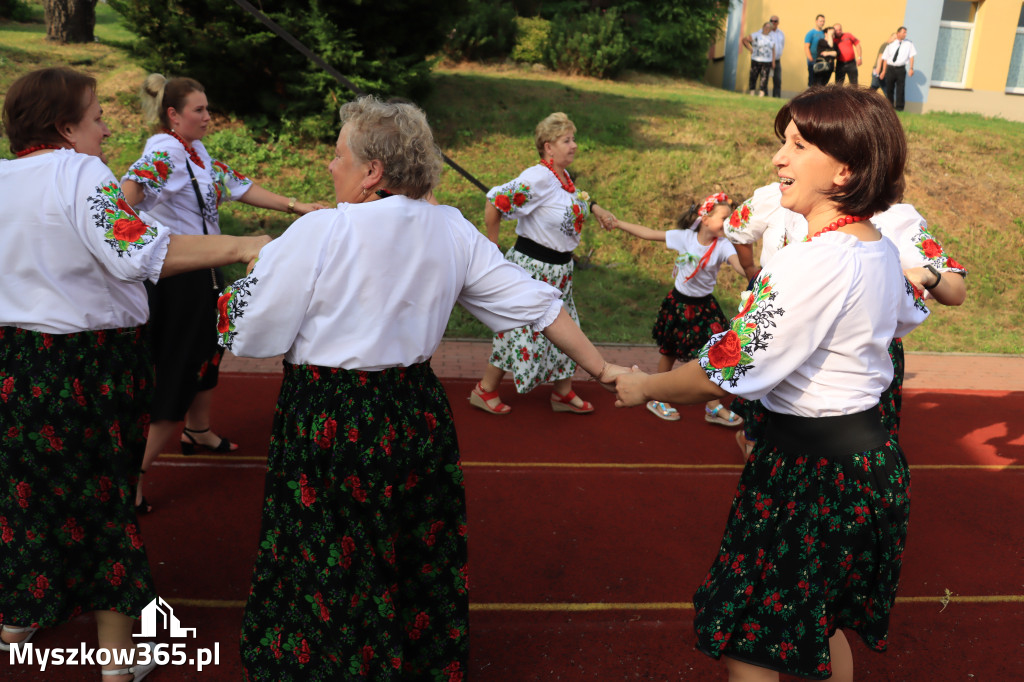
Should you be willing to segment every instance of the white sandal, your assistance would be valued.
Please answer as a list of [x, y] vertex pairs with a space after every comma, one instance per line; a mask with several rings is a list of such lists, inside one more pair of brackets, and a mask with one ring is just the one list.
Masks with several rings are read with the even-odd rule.
[[705, 420], [710, 423], [730, 427], [737, 427], [743, 424], [744, 420], [733, 412], [729, 410], [730, 417], [726, 418], [719, 415], [720, 410], [726, 409], [720, 403], [716, 408], [712, 409], [705, 407]]
[[132, 682], [140, 682], [157, 667], [157, 663], [154, 658], [154, 646], [152, 642], [141, 642], [136, 647], [145, 647], [149, 654], [150, 663], [143, 665], [136, 665], [126, 668], [111, 670], [101, 670], [101, 676], [113, 676], [134, 675]]
[[0, 650], [10, 652], [12, 645], [22, 645], [28, 643], [32, 638], [41, 628], [37, 627], [16, 627], [5, 625], [2, 626], [2, 631], [13, 634], [21, 634], [27, 632], [28, 634], [25, 638], [17, 642], [8, 643], [0, 640]]

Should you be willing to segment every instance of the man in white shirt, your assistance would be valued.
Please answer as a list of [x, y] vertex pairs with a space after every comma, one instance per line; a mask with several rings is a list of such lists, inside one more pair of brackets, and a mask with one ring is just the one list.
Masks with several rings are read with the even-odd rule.
[[785, 41], [784, 33], [779, 28], [779, 17], [776, 15], [772, 15], [769, 21], [772, 28], [770, 35], [774, 39], [776, 47], [774, 67], [772, 71], [772, 97], [781, 98], [781, 56]]
[[911, 41], [906, 40], [907, 28], [901, 25], [896, 34], [896, 40], [890, 43], [883, 54], [883, 58], [885, 62], [883, 88], [885, 95], [897, 111], [903, 111], [905, 103], [904, 97], [906, 77], [914, 74], [914, 60], [916, 56], [916, 49]]

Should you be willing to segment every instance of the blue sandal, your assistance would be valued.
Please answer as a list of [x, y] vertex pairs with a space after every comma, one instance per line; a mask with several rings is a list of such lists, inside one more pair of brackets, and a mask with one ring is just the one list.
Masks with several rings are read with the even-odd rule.
[[737, 427], [743, 424], [744, 420], [733, 412], [727, 410], [730, 416], [727, 418], [718, 415], [724, 408], [723, 404], [719, 404], [716, 408], [712, 409], [705, 407], [705, 420], [710, 423], [730, 427]]

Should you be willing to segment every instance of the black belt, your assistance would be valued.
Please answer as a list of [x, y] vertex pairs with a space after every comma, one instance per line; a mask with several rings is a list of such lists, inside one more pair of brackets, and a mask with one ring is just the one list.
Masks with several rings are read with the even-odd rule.
[[523, 236], [518, 236], [513, 248], [526, 256], [545, 263], [563, 265], [572, 261], [572, 252], [562, 252], [551, 249], [540, 244]]
[[840, 457], [879, 448], [890, 440], [890, 435], [881, 422], [880, 408], [876, 406], [863, 412], [846, 415], [812, 418], [769, 412], [764, 438], [788, 453], [815, 455], [827, 457]]

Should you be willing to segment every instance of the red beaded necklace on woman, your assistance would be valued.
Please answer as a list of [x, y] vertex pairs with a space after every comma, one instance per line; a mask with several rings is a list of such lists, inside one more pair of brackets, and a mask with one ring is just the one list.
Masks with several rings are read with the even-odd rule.
[[544, 166], [547, 167], [555, 176], [564, 190], [570, 193], [575, 193], [575, 187], [567, 169], [562, 169], [566, 179], [564, 182], [559, 176], [557, 172], [554, 169], [554, 164], [552, 160], [543, 159], [539, 162]]
[[841, 227], [863, 221], [868, 220], [868, 217], [861, 217], [846, 215], [840, 217], [818, 232], [813, 235], [808, 234], [803, 241], [810, 241], [812, 238], [828, 232], [836, 231]]
[[185, 141], [182, 137], [172, 130], [165, 128], [164, 127], [163, 132], [177, 139], [183, 146], [189, 155], [191, 161], [202, 169], [206, 167], [192, 146]]
[[51, 144], [42, 144], [34, 146], [16, 152], [16, 157], [21, 158], [37, 151], [48, 149], [58, 150], [65, 148], [60, 146]]

